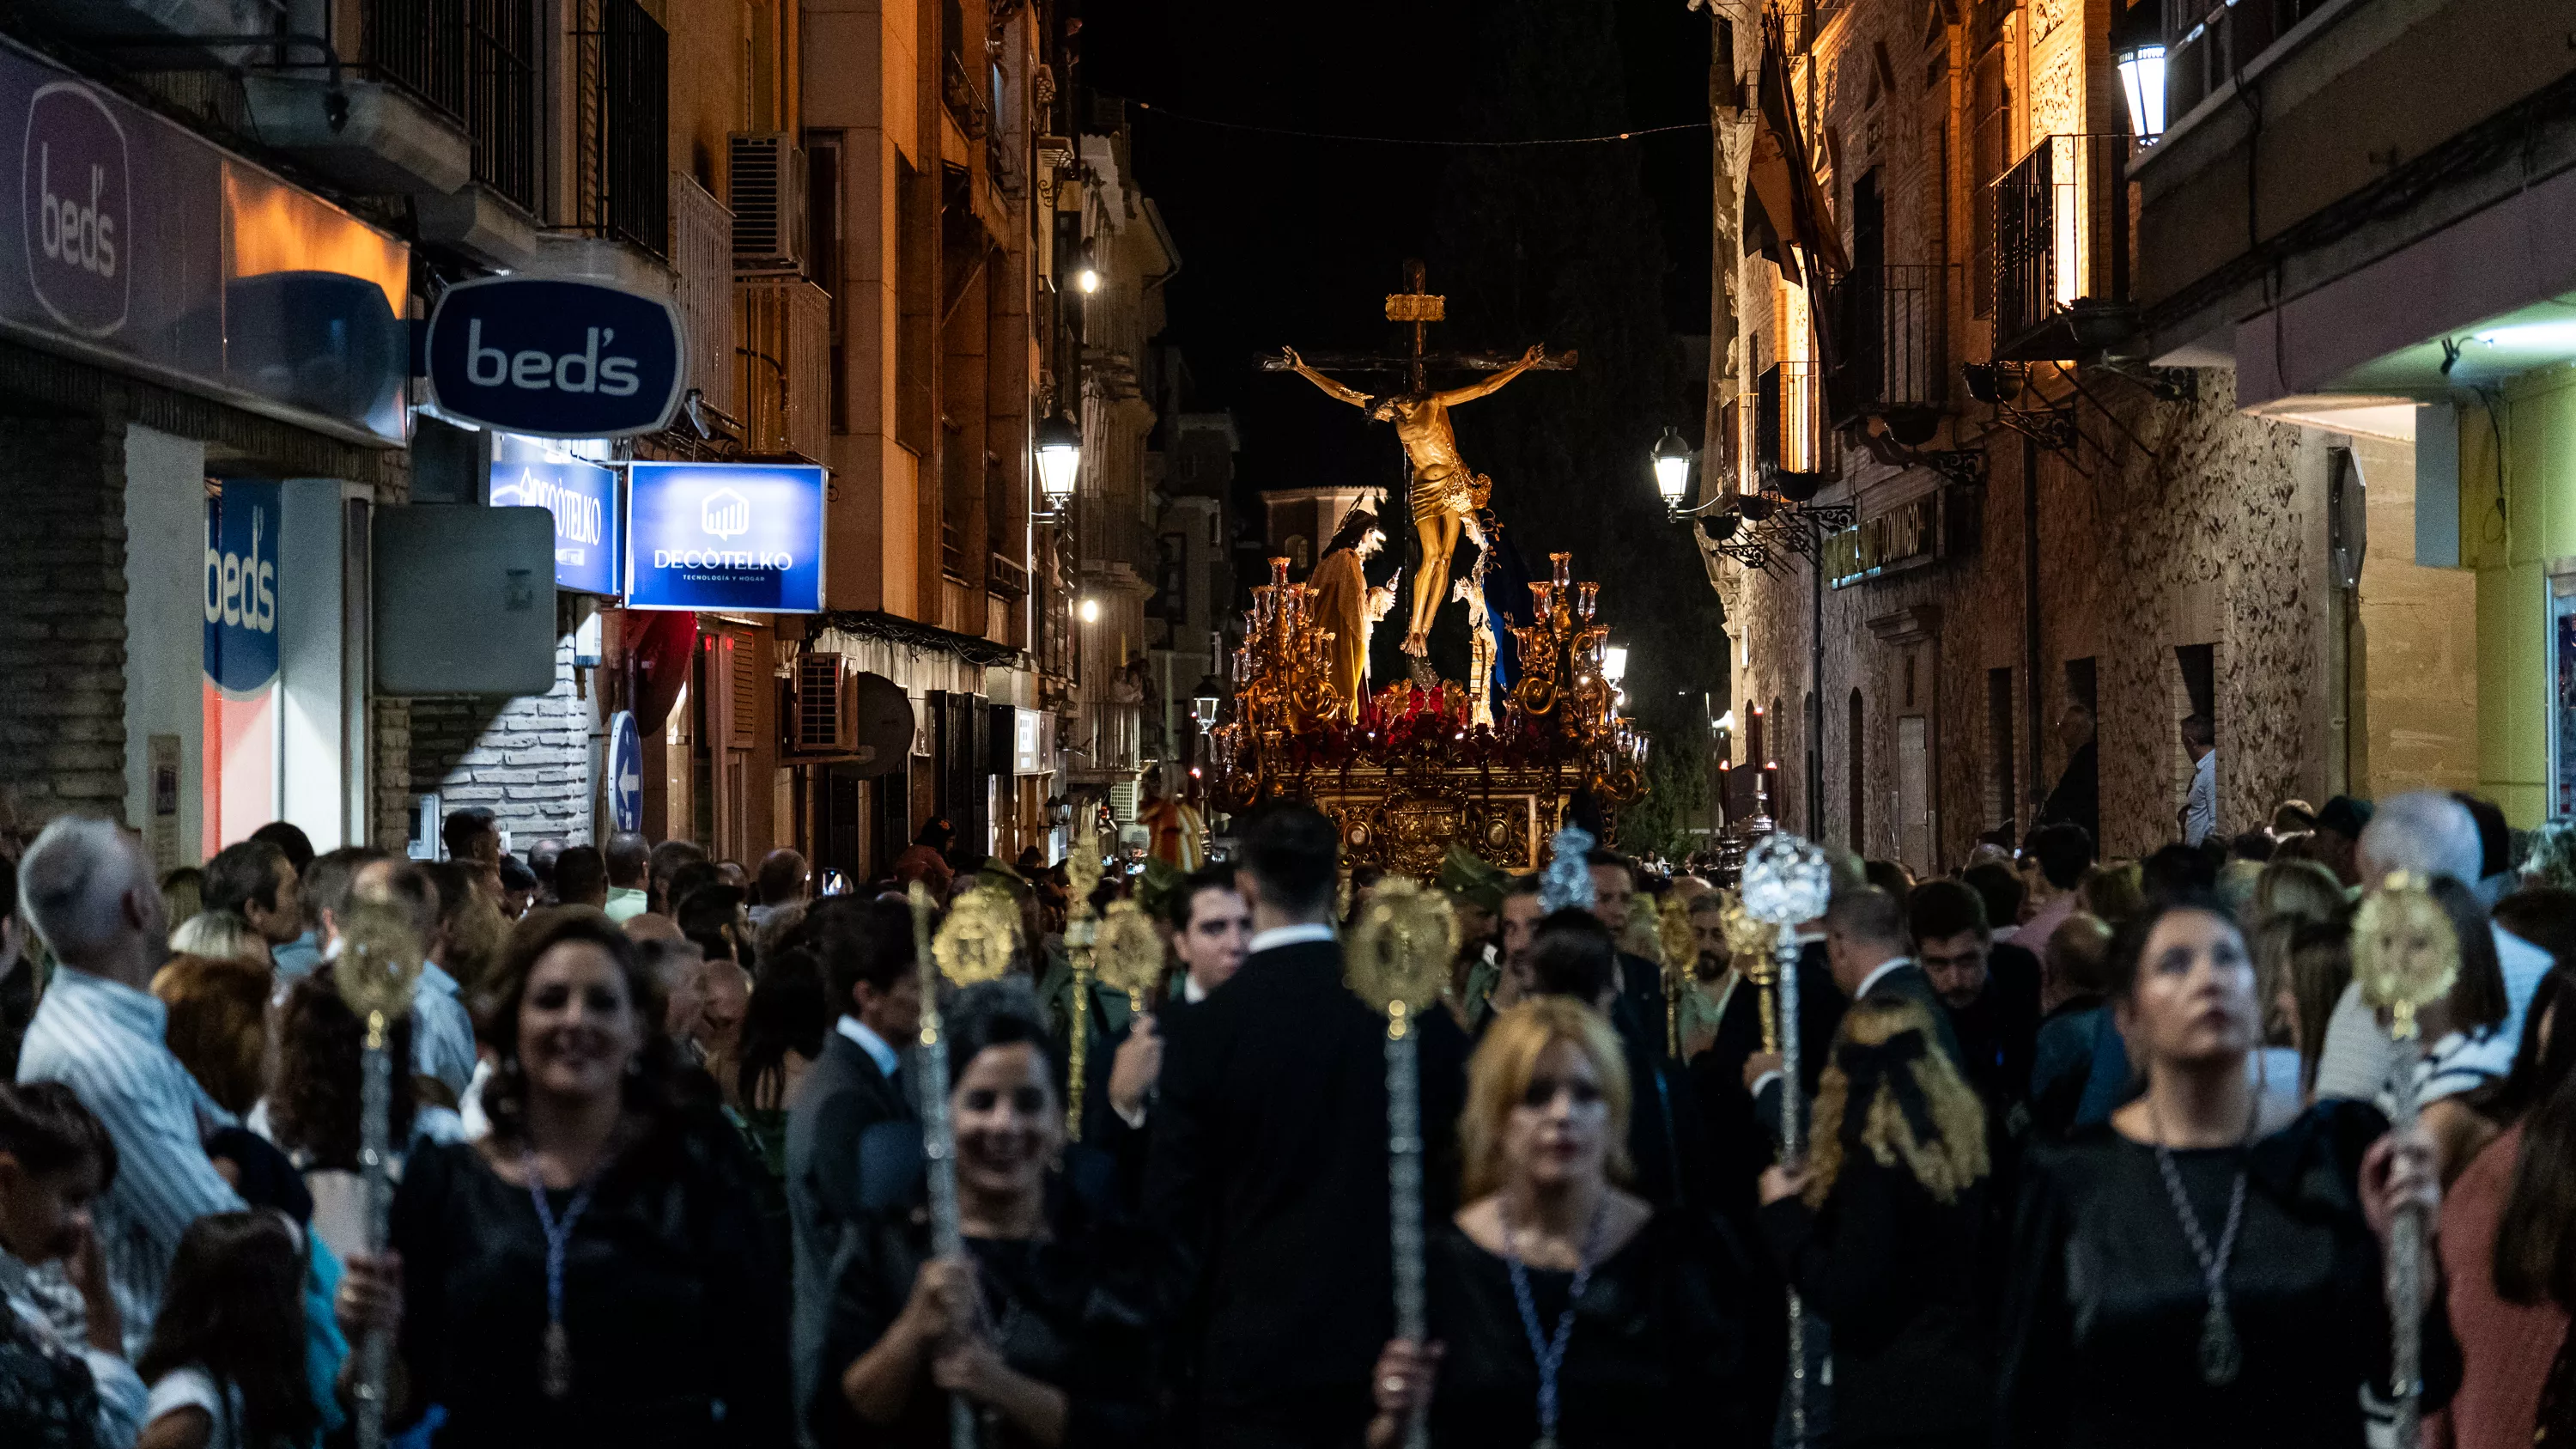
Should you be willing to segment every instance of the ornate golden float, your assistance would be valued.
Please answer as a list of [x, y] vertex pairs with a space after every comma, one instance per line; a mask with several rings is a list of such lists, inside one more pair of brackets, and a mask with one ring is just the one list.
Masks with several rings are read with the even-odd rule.
[[1532, 870], [1579, 798], [1590, 797], [1607, 838], [1618, 808], [1642, 793], [1645, 740], [1617, 711], [1617, 690], [1601, 673], [1608, 626], [1597, 621], [1598, 584], [1571, 579], [1569, 553], [1552, 553], [1553, 579], [1531, 583], [1530, 623], [1512, 628], [1520, 663], [1518, 676], [1488, 724], [1478, 723], [1475, 702], [1460, 683], [1399, 684], [1368, 697], [1355, 721], [1339, 718], [1342, 699], [1326, 674], [1332, 623], [1318, 616], [1309, 586], [1288, 581], [1288, 560], [1273, 558], [1271, 582], [1254, 587], [1243, 647], [1233, 659], [1234, 698], [1213, 734], [1215, 799], [1232, 812], [1287, 798], [1312, 803], [1340, 825], [1347, 861], [1429, 879], [1452, 840], [1507, 871]]

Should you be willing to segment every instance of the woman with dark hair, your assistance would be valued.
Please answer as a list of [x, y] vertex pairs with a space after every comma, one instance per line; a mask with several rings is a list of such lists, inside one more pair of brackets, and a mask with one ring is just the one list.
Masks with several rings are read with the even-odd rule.
[[210, 1214], [191, 1223], [178, 1242], [162, 1304], [137, 1370], [152, 1387], [137, 1449], [300, 1449], [314, 1443], [323, 1420], [306, 1370], [305, 1244], [294, 1224], [273, 1210]]
[[[361, 1169], [362, 1060], [366, 1026], [336, 990], [336, 965], [326, 962], [291, 987], [278, 1024], [279, 1055], [277, 1081], [263, 1104], [267, 1134], [300, 1174], [313, 1201], [311, 1229], [343, 1263], [365, 1250], [365, 1189]], [[390, 1140], [408, 1144], [416, 1134], [440, 1141], [463, 1140], [462, 1124], [451, 1110], [421, 1103], [411, 1075], [397, 1072], [390, 1079]], [[395, 1062], [411, 1061], [412, 1020], [407, 1013], [389, 1025], [386, 1046]]]
[[489, 1037], [500, 1063], [483, 1099], [492, 1130], [482, 1142], [421, 1148], [411, 1156], [395, 1204], [388, 1259], [353, 1263], [341, 1306], [352, 1327], [397, 1321], [412, 1415], [435, 1403], [448, 1415], [440, 1442], [479, 1446], [584, 1442], [648, 1449], [781, 1445], [790, 1438], [786, 1304], [775, 1252], [732, 1133], [680, 1080], [672, 1043], [655, 1029], [660, 1005], [628, 936], [596, 909], [567, 907], [533, 913], [519, 924], [492, 980]]
[[812, 1429], [821, 1444], [863, 1443], [933, 1449], [949, 1442], [947, 1395], [963, 1395], [990, 1427], [985, 1442], [995, 1446], [1122, 1446], [1143, 1442], [1152, 1422], [1143, 1270], [1150, 1262], [1147, 1243], [1103, 1210], [1108, 1193], [1087, 1194], [1050, 1169], [1062, 1145], [1063, 1116], [1047, 1055], [1047, 1031], [1026, 982], [1012, 977], [961, 991], [947, 1014], [959, 1213], [967, 1253], [947, 1260], [930, 1256], [928, 1228], [904, 1193], [860, 1226], [836, 1287], [822, 1361], [829, 1387], [817, 1394]]
[[[68, 1086], [51, 1081], [0, 1086], [0, 1443], [22, 1449], [114, 1449], [133, 1441], [145, 1414], [146, 1387], [125, 1359], [120, 1312], [108, 1282], [102, 1246], [90, 1227], [89, 1206], [113, 1183], [118, 1163], [113, 1139]], [[66, 1341], [28, 1290], [30, 1269], [56, 1261], [83, 1303], [83, 1342]]]
[[2563, 960], [2541, 981], [2527, 1015], [2523, 1045], [2506, 1087], [2487, 1105], [2502, 1112], [2504, 1131], [2470, 1162], [2447, 1193], [2438, 1241], [2448, 1311], [2463, 1352], [2462, 1387], [2445, 1412], [2448, 1443], [2455, 1449], [2518, 1449], [2576, 1439], [2576, 1359], [2569, 1350], [2570, 1308], [2576, 1308], [2576, 1033], [2561, 1019], [2576, 994], [2576, 969]]
[[[2382, 1251], [2400, 1207], [2439, 1210], [2430, 1143], [2419, 1133], [2396, 1137], [2375, 1109], [2351, 1101], [2323, 1100], [2268, 1136], [2259, 1130], [2249, 1061], [2262, 1029], [2251, 954], [2232, 920], [2207, 897], [2185, 894], [2152, 905], [2123, 931], [2111, 958], [2113, 1010], [2147, 1088], [2104, 1123], [2077, 1129], [2064, 1143], [2035, 1145], [2027, 1156], [2000, 1360], [1998, 1444], [2059, 1449], [2188, 1445], [2249, 1449], [2365, 1443], [2361, 1386], [2386, 1394], [2390, 1358]], [[2457, 1353], [2437, 1294], [2424, 1312], [2424, 1404], [2438, 1408], [2457, 1380]]]
[[955, 871], [947, 855], [956, 842], [956, 828], [944, 817], [935, 817], [923, 826], [907, 849], [899, 855], [891, 869], [898, 890], [912, 882], [919, 881], [927, 885], [938, 899], [946, 899]]
[[1755, 1443], [1754, 1422], [1769, 1419], [1742, 1382], [1748, 1310], [1741, 1266], [1696, 1213], [1659, 1208], [1628, 1190], [1627, 1129], [1632, 1097], [1627, 1055], [1612, 1026], [1590, 1007], [1563, 996], [1540, 996], [1497, 1013], [1471, 1060], [1460, 1127], [1465, 1205], [1433, 1232], [1426, 1256], [1432, 1345], [1389, 1341], [1372, 1375], [1376, 1414], [1366, 1434], [1370, 1449], [1400, 1445], [1408, 1413], [1427, 1399], [1433, 1443], [1447, 1449], [1474, 1449], [1542, 1443], [1573, 1449], [1654, 1449]]
[[742, 1023], [736, 1080], [731, 1085], [739, 1100], [751, 1139], [773, 1178], [784, 1177], [787, 1104], [807, 1069], [821, 1054], [833, 1020], [820, 961], [812, 947], [799, 943], [766, 962], [751, 993]]

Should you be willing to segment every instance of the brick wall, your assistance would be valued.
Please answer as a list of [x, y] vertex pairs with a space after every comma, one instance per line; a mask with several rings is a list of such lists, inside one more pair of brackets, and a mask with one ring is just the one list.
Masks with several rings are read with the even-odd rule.
[[55, 815], [78, 809], [121, 817], [124, 812], [125, 477], [121, 430], [92, 417], [0, 419], [0, 506], [10, 523], [0, 531], [0, 676], [0, 793], [17, 826], [28, 831]]
[[421, 697], [408, 702], [409, 779], [413, 793], [438, 792], [447, 811], [476, 804], [495, 810], [518, 850], [544, 836], [580, 844], [591, 841], [591, 740], [598, 716], [595, 697], [586, 696], [572, 661], [572, 639], [559, 638], [555, 687], [546, 695], [499, 700], [479, 697]]

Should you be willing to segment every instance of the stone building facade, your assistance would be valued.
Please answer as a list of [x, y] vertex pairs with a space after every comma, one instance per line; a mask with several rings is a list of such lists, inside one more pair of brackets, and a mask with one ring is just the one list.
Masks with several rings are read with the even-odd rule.
[[[2412, 564], [2412, 451], [2335, 414], [2254, 416], [2238, 408], [2231, 368], [2152, 368], [2101, 326], [2134, 329], [2126, 295], [2130, 208], [2120, 169], [2134, 143], [2106, 43], [2113, 5], [1966, 0], [1954, 9], [1851, 0], [1789, 16], [1771, 40], [1849, 270], [1812, 292], [1742, 247], [1743, 194], [1758, 120], [1764, 30], [1740, 21], [1718, 39], [1719, 326], [1700, 501], [1721, 524], [1700, 534], [1729, 617], [1733, 762], [1748, 762], [1755, 708], [1784, 826], [1925, 872], [1956, 869], [1981, 836], [2021, 839], [2067, 764], [2059, 717], [2078, 702], [2098, 718], [2101, 850], [2135, 857], [2174, 837], [2192, 766], [2179, 737], [2185, 715], [2209, 713], [2217, 731], [2218, 829], [2260, 828], [2278, 801], [2471, 782], [2475, 726], [2425, 720], [2430, 699], [2467, 697], [2466, 580]], [[2041, 151], [2057, 164], [2037, 214], [2005, 185]], [[2037, 303], [2014, 293], [2017, 266], [2046, 266]], [[1725, 552], [1760, 536], [1774, 540], [1762, 569]], [[1747, 494], [1776, 510], [1764, 528], [1740, 505]], [[1803, 556], [1778, 545], [1786, 528], [1806, 529]], [[2016, 241], [2014, 221], [2047, 218]]]

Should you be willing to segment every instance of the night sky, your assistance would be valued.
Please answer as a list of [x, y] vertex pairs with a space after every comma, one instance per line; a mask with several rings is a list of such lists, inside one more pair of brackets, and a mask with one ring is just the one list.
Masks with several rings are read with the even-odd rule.
[[[1443, 173], [1461, 157], [1456, 150], [1315, 140], [1196, 124], [1150, 107], [1221, 121], [1379, 137], [1481, 139], [1465, 99], [1479, 83], [1466, 35], [1491, 2], [1310, 0], [1284, 5], [1212, 0], [1090, 0], [1080, 38], [1082, 83], [1150, 106], [1130, 109], [1140, 178], [1173, 231], [1185, 265], [1169, 285], [1167, 341], [1181, 348], [1196, 384], [1193, 408], [1233, 410], [1245, 445], [1238, 463], [1247, 507], [1257, 490], [1387, 474], [1397, 466], [1391, 428], [1375, 427], [1292, 376], [1255, 372], [1254, 356], [1290, 344], [1303, 350], [1395, 348], [1402, 333], [1381, 319], [1382, 294], [1401, 289], [1402, 260], [1431, 253]], [[1626, 0], [1616, 7], [1626, 103], [1607, 130], [1706, 121], [1709, 20], [1676, 0]], [[1669, 330], [1697, 336], [1708, 331], [1708, 132], [1697, 129], [1634, 140], [1670, 269], [1656, 281]], [[1483, 333], [1452, 297], [1451, 323], [1431, 329], [1432, 346], [1518, 348], [1541, 338]], [[1527, 385], [1476, 405], [1482, 410], [1542, 407], [1547, 400]], [[1695, 436], [1699, 405], [1677, 398], [1674, 420]]]
[[[1704, 738], [1700, 700], [1727, 687], [1722, 615], [1687, 534], [1663, 518], [1646, 456], [1665, 426], [1699, 436], [1705, 381], [1687, 376], [1680, 338], [1707, 334], [1710, 275], [1708, 84], [1711, 18], [1677, 0], [1315, 0], [1287, 5], [1228, 0], [1089, 0], [1078, 40], [1077, 86], [1129, 100], [1139, 182], [1162, 210], [1184, 260], [1169, 287], [1165, 343], [1179, 347], [1193, 381], [1187, 408], [1232, 410], [1242, 441], [1235, 503], [1241, 529], [1259, 529], [1261, 489], [1401, 482], [1401, 455], [1393, 433], [1291, 375], [1257, 371], [1255, 359], [1290, 344], [1304, 352], [1401, 350], [1407, 331], [1383, 320], [1383, 295], [1402, 289], [1403, 261], [1422, 257], [1450, 319], [1431, 330], [1432, 349], [1515, 354], [1534, 342], [1582, 354], [1573, 371], [1535, 373], [1453, 414], [1466, 462], [1494, 480], [1493, 510], [1517, 559], [1487, 591], [1497, 610], [1526, 613], [1519, 569], [1544, 578], [1551, 550], [1571, 553], [1575, 578], [1601, 580], [1603, 618], [1629, 652], [1631, 713], [1658, 735]], [[1598, 145], [1458, 148], [1282, 135], [1248, 127], [1423, 140], [1553, 140], [1680, 124], [1690, 129]], [[1433, 662], [1451, 680], [1465, 677], [1465, 606], [1448, 603], [1432, 633]], [[1371, 672], [1379, 688], [1403, 677], [1401, 614], [1377, 631]], [[1409, 561], [1410, 529], [1399, 502], [1374, 579]], [[1392, 377], [1360, 374], [1346, 380], [1382, 396]], [[1430, 383], [1456, 387], [1476, 374], [1450, 371]]]

